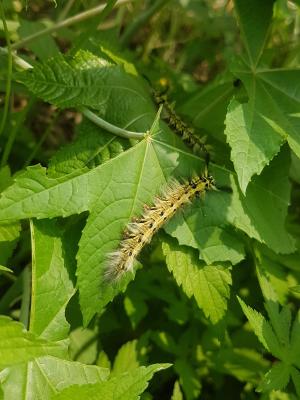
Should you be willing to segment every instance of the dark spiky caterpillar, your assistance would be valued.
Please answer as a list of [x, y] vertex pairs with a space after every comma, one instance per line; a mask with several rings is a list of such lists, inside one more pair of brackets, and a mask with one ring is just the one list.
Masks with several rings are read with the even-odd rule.
[[176, 113], [173, 106], [169, 102], [166, 94], [161, 94], [154, 91], [154, 98], [156, 103], [163, 106], [165, 112], [164, 117], [166, 121], [170, 127], [176, 134], [180, 136], [185, 143], [192, 149], [194, 153], [202, 152], [205, 157], [207, 165], [210, 158], [208, 147], [205, 143], [206, 139], [198, 137], [195, 133], [194, 128], [190, 126], [181, 119]]
[[134, 261], [146, 244], [150, 242], [154, 234], [167, 222], [172, 218], [177, 211], [190, 202], [198, 195], [204, 194], [207, 190], [215, 189], [213, 177], [204, 175], [193, 178], [189, 181], [180, 184], [178, 181], [172, 180], [164, 191], [161, 196], [155, 198], [152, 206], [145, 205], [143, 214], [138, 218], [134, 218], [125, 229], [118, 250], [109, 255], [109, 261], [105, 273], [106, 280], [112, 281], [116, 280], [125, 273], [132, 270]]

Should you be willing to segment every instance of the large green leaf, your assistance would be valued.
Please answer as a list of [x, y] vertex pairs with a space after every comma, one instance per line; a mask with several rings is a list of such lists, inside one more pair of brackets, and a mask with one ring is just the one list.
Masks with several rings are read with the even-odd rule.
[[36, 63], [33, 69], [18, 74], [18, 78], [37, 96], [46, 101], [61, 107], [88, 106], [98, 110], [111, 122], [121, 127], [130, 125], [131, 129], [148, 129], [154, 116], [154, 107], [150, 96], [142, 80], [126, 72], [122, 67], [110, 64], [91, 55], [92, 62], [87, 62], [86, 52], [80, 52], [72, 58], [64, 58], [60, 56], [49, 60], [45, 63]]
[[260, 391], [265, 391], [270, 392], [268, 391], [276, 390], [285, 389], [290, 379], [291, 366], [285, 363], [281, 362], [277, 362], [267, 373], [257, 390]]
[[114, 361], [113, 368], [111, 372], [111, 377], [120, 375], [123, 373], [128, 372], [135, 369], [139, 367], [138, 355], [137, 346], [137, 340], [133, 340], [124, 344], [118, 351]]
[[152, 377], [154, 373], [169, 367], [169, 364], [155, 364], [147, 367], [140, 367], [128, 373], [125, 373], [114, 378], [112, 378], [104, 382], [91, 385], [75, 385], [63, 390], [62, 392], [55, 396], [53, 396], [53, 400], [80, 400], [84, 399], [95, 400], [138, 400], [140, 396], [148, 386], [148, 382]]
[[80, 385], [98, 383], [107, 379], [109, 373], [108, 369], [95, 366], [84, 365], [80, 363], [63, 360], [49, 356], [36, 358], [26, 363], [16, 364], [3, 370], [0, 374], [0, 380], [4, 393], [5, 399], [32, 400], [47, 400], [67, 387], [75, 384]]
[[226, 128], [225, 133], [227, 136], [227, 140], [231, 147], [231, 158], [235, 166], [241, 190], [245, 194], [248, 185], [253, 175], [255, 174], [259, 175], [263, 169], [279, 151], [281, 145], [284, 141], [284, 137], [274, 134], [274, 129], [267, 116], [266, 104], [265, 103], [259, 111], [255, 102], [257, 96], [248, 104], [241, 104], [235, 100], [232, 100], [229, 106], [226, 121]]
[[0, 369], [19, 363], [27, 362], [37, 357], [49, 355], [65, 358], [67, 357], [66, 343], [62, 342], [53, 342], [40, 338], [32, 333], [26, 331], [21, 323], [15, 322], [8, 317], [0, 316]]
[[202, 386], [200, 381], [199, 376], [195, 370], [189, 363], [186, 359], [182, 358], [178, 358], [174, 364], [174, 368], [179, 375], [180, 379], [179, 380], [185, 394], [187, 400], [192, 400], [198, 398], [201, 391]]
[[219, 350], [216, 355], [214, 353], [212, 358], [214, 363], [214, 368], [223, 373], [232, 375], [241, 381], [258, 383], [258, 380], [266, 373], [267, 369], [270, 365], [268, 361], [264, 359], [262, 354], [252, 349], [248, 348], [238, 348], [240, 347], [232, 348], [230, 347], [226, 348], [226, 347]]
[[[233, 192], [230, 198], [224, 195], [219, 198], [219, 204], [214, 207], [221, 209], [229, 222], [246, 233], [250, 237], [254, 238], [270, 247], [275, 253], [289, 253], [295, 251], [295, 245], [294, 240], [287, 231], [285, 225], [285, 221], [290, 199], [290, 190], [291, 186], [288, 177], [288, 173], [290, 164], [289, 159], [289, 153], [284, 149], [271, 163], [264, 171], [249, 184], [246, 197], [242, 195], [234, 178], [232, 177], [231, 185]], [[215, 202], [217, 198], [213, 197], [211, 201]]]
[[183, 396], [181, 391], [179, 382], [177, 380], [174, 385], [174, 387], [172, 395], [171, 400], [183, 400]]
[[111, 162], [105, 163], [102, 168], [102, 178], [98, 185], [99, 193], [96, 206], [89, 216], [79, 244], [78, 261], [78, 282], [81, 288], [81, 303], [89, 318], [93, 315], [96, 309], [100, 309], [118, 293], [121, 289], [125, 287], [132, 275], [126, 276], [116, 284], [101, 284], [104, 269], [107, 262], [107, 254], [111, 252], [118, 247], [122, 231], [128, 222], [135, 216], [140, 215], [144, 203], [151, 203], [155, 194], [159, 193], [159, 189], [165, 182], [166, 177], [175, 167], [174, 162], [166, 153], [164, 158], [159, 157], [150, 141], [144, 141]]
[[194, 251], [184, 246], [179, 246], [172, 240], [163, 241], [163, 251], [165, 255], [168, 268], [173, 274], [177, 283], [189, 297], [193, 296], [199, 306], [203, 311], [206, 316], [210, 318], [213, 323], [218, 322], [225, 314], [227, 307], [227, 301], [230, 295], [230, 291], [231, 277], [229, 269], [219, 265], [206, 265], [200, 262]]
[[299, 69], [271, 69], [259, 62], [264, 48], [272, 14], [273, 0], [261, 2], [257, 0], [249, 2], [242, 0], [236, 0], [235, 4], [248, 55], [232, 63], [232, 73], [243, 81], [249, 97], [249, 102], [241, 105], [234, 99], [230, 105], [226, 119], [226, 130], [227, 140], [231, 148], [231, 159], [235, 167], [241, 189], [244, 194], [253, 175], [260, 174], [263, 169], [279, 151], [281, 145], [286, 141], [299, 158], [300, 157], [299, 110], [300, 99], [299, 94], [299, 86], [300, 74]]
[[[87, 321], [120, 291], [125, 288], [131, 277], [130, 273], [120, 285], [102, 285], [101, 280], [108, 253], [116, 249], [119, 243], [122, 230], [132, 217], [140, 214], [144, 203], [151, 204], [154, 195], [158, 193], [170, 175], [181, 177], [191, 175], [193, 171], [201, 171], [203, 163], [199, 158], [185, 151], [179, 140], [165, 130], [162, 134], [155, 136], [151, 139], [147, 138], [134, 147], [90, 171], [80, 171], [54, 179], [47, 176], [46, 170], [38, 166], [28, 168], [26, 172], [17, 176], [16, 183], [3, 192], [0, 202], [0, 220], [8, 221], [31, 217], [48, 218], [59, 216], [66, 216], [84, 211], [91, 211], [87, 223], [83, 231], [78, 254], [78, 283], [82, 309]], [[250, 184], [246, 197], [241, 195], [233, 178], [231, 176], [233, 195], [224, 192], [212, 193], [203, 201], [210, 210], [209, 215], [216, 213], [219, 225], [230, 224], [242, 230], [250, 236], [264, 242], [276, 251], [288, 252], [293, 250], [292, 242], [285, 230], [284, 225], [289, 199], [289, 185], [286, 172], [289, 166], [287, 154], [283, 152], [272, 163], [260, 177]], [[218, 184], [229, 183], [230, 172], [215, 165], [212, 171], [216, 178]], [[225, 236], [223, 248], [228, 252], [236, 251], [231, 249]], [[193, 213], [193, 206], [199, 215], [199, 207], [195, 201], [189, 212]], [[218, 239], [220, 248], [222, 238], [222, 234]]]
[[74, 226], [65, 232], [54, 220], [34, 220], [31, 225], [32, 249], [32, 291], [31, 302], [30, 331], [46, 339], [56, 341], [64, 339], [68, 336], [69, 326], [65, 317], [65, 311], [67, 303], [75, 291], [72, 279], [72, 270], [75, 267], [72, 262], [72, 255], [75, 262], [76, 242], [76, 230]]
[[279, 342], [276, 336], [270, 323], [265, 319], [263, 315], [258, 312], [245, 304], [239, 297], [238, 299], [239, 301], [244, 313], [248, 319], [256, 335], [265, 348], [278, 358], [281, 358], [282, 354], [282, 350]]
[[252, 1], [244, 0], [234, 0], [235, 8], [239, 22], [241, 32], [243, 36], [248, 55], [251, 61], [252, 67], [256, 65], [263, 51], [267, 37], [272, 16], [274, 0], [250, 0]]
[[231, 157], [237, 171], [241, 187], [244, 192], [253, 174], [260, 173], [262, 169], [273, 157], [278, 151], [283, 141], [287, 141], [292, 150], [300, 157], [300, 136], [299, 131], [300, 121], [298, 112], [300, 101], [299, 91], [300, 69], [278, 69], [274, 70], [258, 66], [256, 70], [252, 70], [245, 60], [236, 63], [233, 67], [235, 73], [245, 84], [249, 97], [249, 103], [241, 105], [235, 102], [230, 107], [226, 122], [226, 133], [228, 141], [232, 149]]

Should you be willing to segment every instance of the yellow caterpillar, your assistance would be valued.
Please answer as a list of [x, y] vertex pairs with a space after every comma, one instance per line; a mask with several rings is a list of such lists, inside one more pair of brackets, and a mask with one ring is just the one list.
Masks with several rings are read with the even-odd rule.
[[117, 279], [125, 273], [132, 270], [134, 261], [146, 244], [150, 242], [154, 234], [168, 221], [173, 217], [176, 212], [184, 206], [192, 201], [194, 197], [203, 194], [208, 190], [215, 189], [214, 180], [212, 176], [203, 175], [192, 179], [182, 184], [174, 180], [171, 181], [164, 192], [161, 197], [156, 197], [152, 206], [145, 205], [143, 214], [139, 218], [135, 218], [126, 228], [123, 234], [123, 238], [120, 243], [118, 250], [109, 255], [109, 261], [105, 273], [105, 278], [109, 281], [113, 281]]

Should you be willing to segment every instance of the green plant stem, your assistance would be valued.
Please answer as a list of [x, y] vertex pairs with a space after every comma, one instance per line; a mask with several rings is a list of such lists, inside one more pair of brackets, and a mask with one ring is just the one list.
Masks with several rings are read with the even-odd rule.
[[9, 136], [4, 148], [3, 154], [1, 160], [0, 166], [3, 167], [7, 162], [11, 151], [18, 132], [22, 125], [29, 111], [33, 105], [36, 100], [34, 99], [36, 98], [31, 98], [26, 107], [18, 114], [16, 123], [15, 124], [12, 128]]
[[2, 0], [0, 2], [0, 6], [1, 16], [3, 23], [4, 31], [7, 47], [7, 54], [8, 58], [7, 65], [7, 70], [6, 91], [5, 95], [4, 108], [2, 118], [0, 126], [0, 137], [3, 132], [5, 127], [5, 126], [8, 114], [9, 104], [11, 91], [12, 69], [12, 47], [10, 41], [9, 34], [6, 22], [4, 8]]
[[75, 2], [75, 0], [69, 0], [63, 9], [57, 20], [57, 22], [59, 22], [65, 19]]
[[47, 127], [42, 135], [40, 139], [36, 145], [33, 149], [26, 161], [24, 165], [24, 168], [26, 168], [31, 162], [37, 153], [48, 136], [51, 132], [54, 126], [57, 121], [59, 114], [59, 113], [60, 112], [56, 111], [51, 122]]
[[22, 274], [23, 287], [21, 304], [20, 317], [20, 323], [21, 321], [28, 330], [29, 320], [30, 309], [31, 289], [31, 274], [30, 270], [28, 266], [26, 266]]
[[[102, 12], [105, 8], [107, 4], [102, 4], [91, 9], [83, 12], [59, 22], [52, 26], [48, 28], [44, 29], [26, 37], [18, 42], [15, 43], [10, 47], [14, 50], [23, 47], [30, 42], [45, 35], [50, 34], [57, 31], [61, 29], [82, 21], [86, 20]], [[132, 0], [117, 0], [116, 7], [120, 6], [127, 3]]]
[[[33, 66], [23, 59], [17, 56], [16, 54], [12, 53], [11, 53], [14, 64], [17, 65], [22, 69], [26, 70], [32, 68], [33, 68]], [[7, 55], [9, 54], [8, 49], [6, 48], [1, 48], [0, 46], [0, 53]]]
[[144, 12], [139, 15], [128, 27], [125, 31], [121, 39], [122, 46], [126, 46], [134, 35], [152, 16], [167, 4], [170, 0], [157, 0], [155, 3]]
[[109, 132], [122, 137], [136, 139], [142, 139], [145, 137], [146, 133], [128, 131], [111, 124], [108, 122], [104, 120], [88, 109], [84, 107], [80, 109], [80, 110], [84, 116], [93, 122], [97, 125]]

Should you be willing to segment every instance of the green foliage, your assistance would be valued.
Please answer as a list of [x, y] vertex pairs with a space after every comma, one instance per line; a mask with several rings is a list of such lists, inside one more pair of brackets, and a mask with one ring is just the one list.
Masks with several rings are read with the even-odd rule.
[[[300, 314], [297, 310], [300, 296], [299, 162], [300, 156], [299, 115], [299, 2], [275, 0], [235, 0], [231, 3], [210, 0], [157, 2], [109, 1], [105, 7], [92, 0], [81, 2], [38, 2], [3, 1], [1, 36], [7, 43], [0, 56], [0, 85], [10, 109], [0, 108], [0, 118], [5, 124], [0, 140], [0, 396], [3, 400], [99, 399], [104, 400], [164, 399], [177, 400], [217, 399], [296, 399], [300, 397]], [[119, 251], [128, 226], [136, 221], [176, 179], [181, 185], [194, 176], [213, 175], [216, 187], [185, 205], [159, 230], [136, 258], [131, 270], [116, 280], [107, 279], [109, 260]], [[184, 131], [181, 139], [164, 120], [164, 109], [155, 105], [155, 93], [163, 94], [180, 120], [180, 127], [190, 126], [196, 136], [205, 137], [210, 156], [210, 163], [185, 144], [188, 140]], [[168, 203], [172, 208], [179, 198], [171, 198]], [[15, 64], [10, 75], [10, 56]]]
[[166, 261], [168, 268], [173, 274], [178, 285], [180, 285], [188, 297], [194, 296], [199, 307], [203, 309], [205, 315], [210, 318], [214, 324], [223, 317], [227, 307], [227, 299], [230, 293], [229, 286], [231, 283], [230, 271], [221, 265], [206, 265], [198, 261], [191, 249], [181, 247], [170, 241], [163, 243], [163, 251], [166, 257]]
[[105, 383], [99, 383], [83, 385], [74, 385], [69, 388], [65, 389], [55, 396], [52, 398], [58, 400], [78, 399], [87, 398], [95, 400], [105, 399], [110, 400], [138, 400], [140, 396], [139, 395], [145, 390], [148, 385], [148, 382], [152, 377], [154, 373], [168, 367], [168, 364], [159, 364], [146, 367], [141, 367], [130, 372], [122, 374], [117, 377], [108, 379]]

